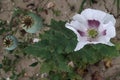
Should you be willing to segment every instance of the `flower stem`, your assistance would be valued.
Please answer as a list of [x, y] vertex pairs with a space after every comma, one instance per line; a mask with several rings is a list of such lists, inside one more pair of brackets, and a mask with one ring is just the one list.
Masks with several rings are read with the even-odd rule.
[[86, 0], [83, 0], [80, 6], [78, 13], [82, 13], [81, 12], [83, 9], [84, 3], [85, 5]]

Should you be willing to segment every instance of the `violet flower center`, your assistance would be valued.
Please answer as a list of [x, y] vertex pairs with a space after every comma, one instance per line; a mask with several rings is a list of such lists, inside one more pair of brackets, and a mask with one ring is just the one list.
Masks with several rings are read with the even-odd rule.
[[88, 24], [89, 28], [88, 29], [88, 33], [87, 33], [89, 38], [96, 38], [98, 35], [98, 27], [100, 26], [100, 22], [97, 20], [88, 20]]
[[105, 30], [101, 33], [104, 35], [106, 35], [106, 31], [108, 30]]
[[88, 20], [88, 25], [89, 27], [93, 27], [98, 28], [100, 24], [100, 22], [96, 20]]
[[81, 37], [85, 36], [85, 33], [83, 31], [77, 30], [77, 31], [80, 35]]

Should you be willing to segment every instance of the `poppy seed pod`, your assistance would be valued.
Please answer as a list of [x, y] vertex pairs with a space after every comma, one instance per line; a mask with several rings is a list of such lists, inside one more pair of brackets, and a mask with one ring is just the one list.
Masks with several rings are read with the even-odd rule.
[[3, 45], [4, 45], [6, 50], [11, 50], [15, 49], [18, 45], [18, 41], [17, 41], [16, 37], [15, 37], [11, 35], [7, 35], [3, 40]]
[[33, 13], [29, 12], [31, 13], [28, 13], [28, 15], [26, 15], [23, 17], [21, 23], [22, 21], [22, 26], [21, 26], [26, 32], [31, 33], [35, 33], [40, 30], [43, 25], [42, 23], [42, 19], [37, 15]]

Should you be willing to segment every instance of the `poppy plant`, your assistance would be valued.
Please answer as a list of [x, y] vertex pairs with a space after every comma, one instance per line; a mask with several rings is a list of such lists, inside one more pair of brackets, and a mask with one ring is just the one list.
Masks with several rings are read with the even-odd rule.
[[87, 44], [99, 44], [97, 43], [105, 44], [110, 46], [114, 46], [115, 45], [111, 43], [110, 40], [111, 38], [115, 37], [116, 33], [115, 26], [116, 21], [114, 17], [114, 16], [99, 10], [91, 9], [85, 9], [85, 10], [80, 13], [82, 14], [78, 14], [74, 15], [72, 20], [69, 24], [69, 22], [65, 24], [66, 28], [67, 28], [73, 31], [77, 36], [78, 43], [77, 44], [75, 49], [73, 50], [76, 51], [77, 51], [84, 47]]

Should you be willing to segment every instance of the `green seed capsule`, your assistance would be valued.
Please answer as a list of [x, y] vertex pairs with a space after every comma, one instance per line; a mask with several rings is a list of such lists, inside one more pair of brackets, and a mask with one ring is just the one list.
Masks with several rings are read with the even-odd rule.
[[11, 50], [15, 49], [18, 45], [18, 41], [17, 41], [16, 37], [12, 36], [13, 35], [8, 35], [4, 38], [3, 42], [3, 46], [4, 45], [6, 50]]
[[22, 27], [26, 32], [31, 33], [35, 33], [40, 30], [43, 25], [42, 20], [39, 16], [33, 13], [28, 13], [28, 15], [24, 16], [21, 22], [22, 22]]

